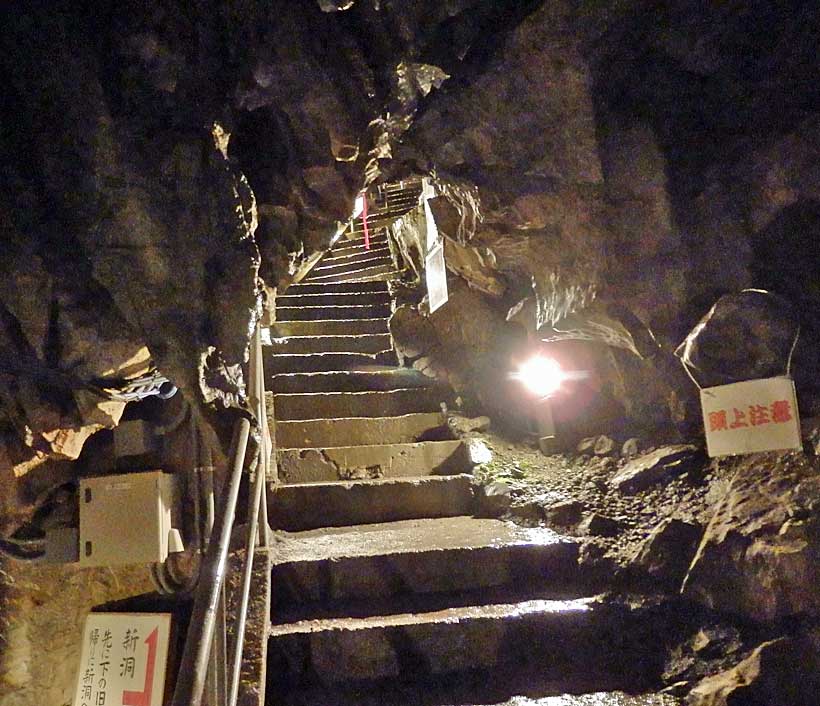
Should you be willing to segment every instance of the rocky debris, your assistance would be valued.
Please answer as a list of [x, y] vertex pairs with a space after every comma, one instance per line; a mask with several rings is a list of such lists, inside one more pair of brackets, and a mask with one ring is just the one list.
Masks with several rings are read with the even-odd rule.
[[707, 676], [731, 669], [749, 652], [748, 647], [744, 646], [744, 639], [737, 627], [730, 624], [709, 622], [708, 617], [705, 624], [697, 630], [684, 642], [676, 646], [671, 650], [662, 675], [663, 682], [671, 685], [666, 690], [683, 696], [692, 689], [692, 685]]
[[731, 669], [705, 678], [692, 690], [686, 702], [688, 706], [727, 706], [746, 704], [753, 706], [805, 706], [816, 702], [820, 687], [820, 656], [817, 637], [812, 638], [779, 638], [762, 643], [745, 659]]
[[694, 466], [700, 459], [698, 447], [691, 445], [674, 445], [660, 448], [629, 461], [611, 480], [611, 485], [626, 494], [634, 494], [676, 476], [680, 476]]
[[654, 581], [670, 589], [679, 590], [703, 533], [703, 527], [677, 518], [670, 518], [661, 522], [645, 540], [629, 565], [631, 569], [636, 570], [649, 577]]
[[623, 443], [621, 450], [621, 456], [628, 459], [638, 455], [639, 451], [639, 440], [635, 437], [628, 439]]
[[797, 453], [782, 454], [768, 453], [747, 456], [735, 463], [735, 474], [713, 513], [685, 580], [683, 594], [717, 610], [736, 613], [755, 621], [769, 621], [796, 614], [819, 615], [820, 608], [820, 520], [817, 513], [820, 494], [820, 470], [816, 461]]
[[491, 450], [483, 440], [476, 438], [468, 438], [463, 440], [467, 462], [470, 467], [478, 466], [490, 462], [493, 457]]
[[576, 449], [579, 454], [602, 456], [606, 456], [613, 453], [616, 445], [614, 440], [609, 437], [604, 435], [585, 438], [578, 443]]
[[588, 437], [581, 440], [576, 447], [576, 451], [580, 454], [584, 454], [589, 455], [592, 451], [597, 441], [597, 437]]
[[479, 485], [476, 492], [477, 516], [491, 518], [503, 516], [510, 509], [513, 500], [512, 495], [512, 489], [510, 485], [502, 481], [495, 481], [485, 485]]
[[581, 521], [585, 507], [583, 503], [577, 500], [567, 500], [567, 501], [556, 503], [546, 509], [546, 518], [548, 523], [556, 525], [560, 527], [568, 527], [575, 526]]
[[801, 420], [802, 436], [806, 451], [816, 457], [820, 455], [820, 419], [816, 418], [805, 418]]
[[538, 526], [545, 520], [546, 514], [545, 508], [541, 503], [534, 500], [513, 504], [509, 509], [510, 514], [514, 517], [517, 523], [526, 526]]
[[483, 416], [472, 418], [452, 414], [448, 416], [448, 425], [456, 436], [461, 437], [476, 433], [485, 432], [490, 428], [491, 421], [489, 417]]
[[594, 445], [593, 450], [594, 454], [600, 456], [605, 456], [611, 454], [615, 449], [615, 441], [609, 437], [602, 435], [597, 438], [597, 439]]
[[598, 513], [592, 512], [582, 519], [577, 528], [578, 532], [582, 534], [587, 534], [595, 536], [612, 537], [616, 535], [621, 529], [621, 523], [615, 519]]

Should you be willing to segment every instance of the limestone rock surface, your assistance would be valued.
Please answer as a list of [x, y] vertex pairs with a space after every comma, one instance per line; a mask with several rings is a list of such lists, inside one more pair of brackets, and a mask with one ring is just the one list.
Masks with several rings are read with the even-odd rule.
[[816, 616], [820, 611], [820, 523], [817, 516], [820, 505], [820, 472], [815, 459], [798, 454], [767, 453], [751, 456], [738, 463], [737, 471], [709, 522], [686, 577], [684, 595], [702, 602], [714, 609], [736, 613], [751, 620], [770, 621], [799, 614]]

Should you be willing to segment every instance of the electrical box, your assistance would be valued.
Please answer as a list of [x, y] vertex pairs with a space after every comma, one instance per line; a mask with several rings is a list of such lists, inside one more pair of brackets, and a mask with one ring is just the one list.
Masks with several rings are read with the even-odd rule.
[[172, 509], [177, 499], [176, 477], [159, 470], [82, 479], [80, 483], [80, 564], [86, 566], [159, 563], [164, 562], [170, 551], [182, 551], [179, 532], [172, 527]]

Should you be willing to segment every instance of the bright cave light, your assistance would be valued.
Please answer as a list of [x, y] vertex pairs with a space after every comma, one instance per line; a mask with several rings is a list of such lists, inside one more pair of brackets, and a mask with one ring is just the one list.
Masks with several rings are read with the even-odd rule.
[[520, 365], [518, 371], [514, 377], [522, 382], [531, 392], [540, 397], [547, 397], [556, 393], [567, 378], [566, 374], [556, 360], [540, 355], [536, 355]]

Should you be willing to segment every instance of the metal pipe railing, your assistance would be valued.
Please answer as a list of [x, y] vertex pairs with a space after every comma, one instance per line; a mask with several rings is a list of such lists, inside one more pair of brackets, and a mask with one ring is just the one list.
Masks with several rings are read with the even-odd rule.
[[[250, 360], [250, 388], [253, 392], [253, 402], [259, 424], [259, 455], [249, 508], [249, 514], [246, 530], [246, 551], [243, 564], [241, 591], [236, 620], [234, 652], [229, 684], [230, 688], [227, 702], [228, 706], [235, 706], [237, 702], [242, 662], [247, 615], [256, 545], [267, 546], [268, 533], [267, 516], [265, 511], [267, 507], [265, 492], [270, 456], [270, 438], [268, 429], [261, 338], [261, 330], [257, 327], [252, 346]], [[263, 519], [261, 533], [259, 526], [260, 511]]]
[[233, 661], [230, 673], [228, 706], [233, 706], [237, 703], [244, 645], [245, 632], [248, 607], [259, 524], [260, 506], [264, 501], [265, 476], [263, 464], [257, 464], [256, 476], [252, 493], [250, 517], [246, 527], [246, 552], [244, 557], [240, 599], [236, 619]]
[[171, 706], [198, 706], [201, 702], [207, 676], [216, 622], [226, 571], [229, 546], [250, 432], [250, 422], [243, 418], [237, 422], [234, 433], [231, 473], [226, 482], [227, 488], [223, 495], [224, 505], [216, 515], [212, 536], [203, 560], [200, 577]]

